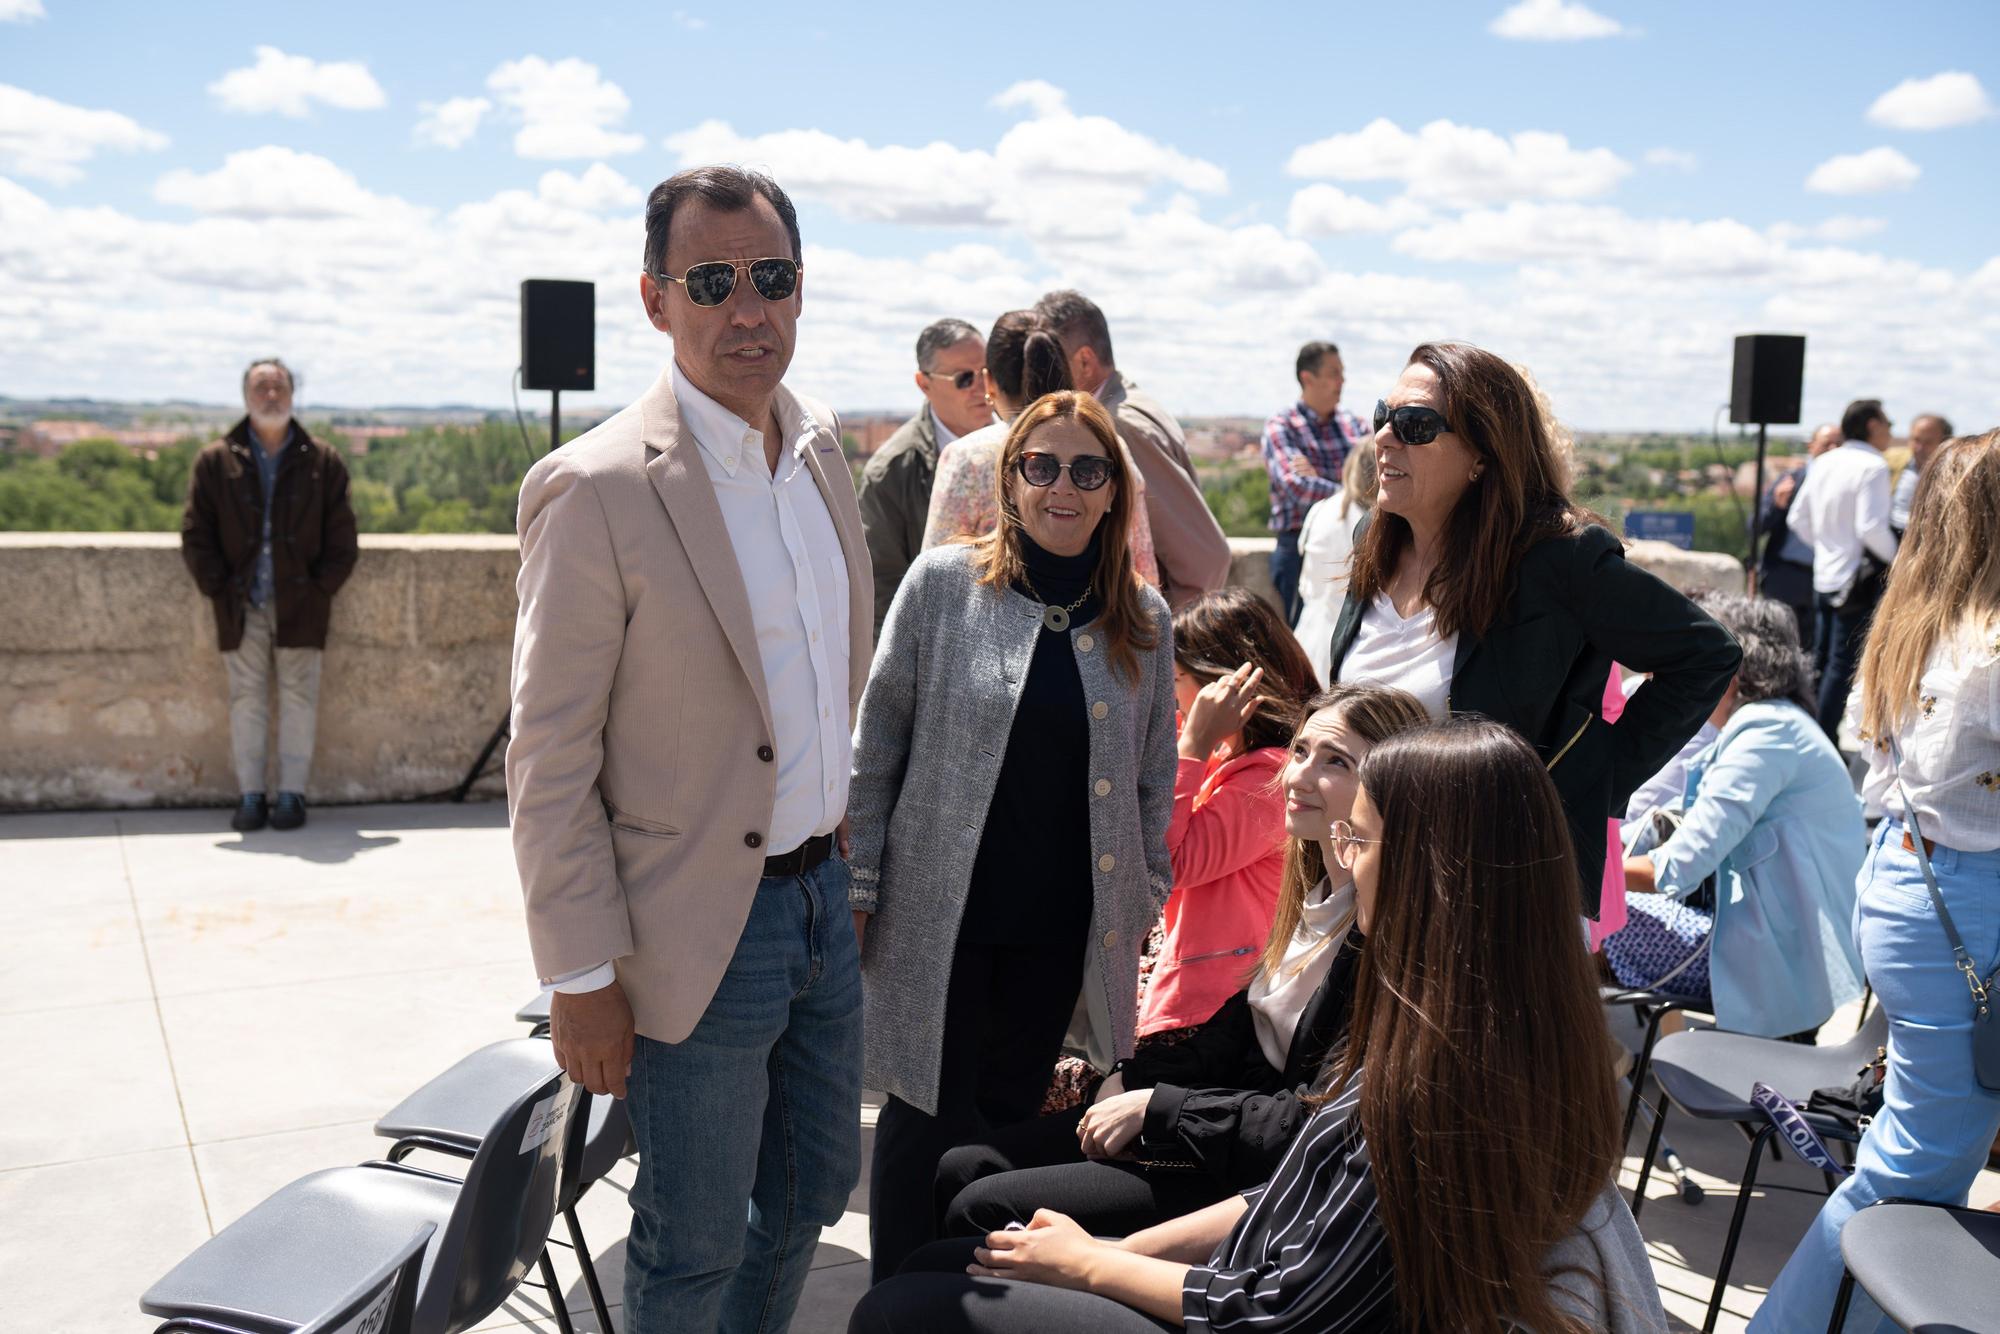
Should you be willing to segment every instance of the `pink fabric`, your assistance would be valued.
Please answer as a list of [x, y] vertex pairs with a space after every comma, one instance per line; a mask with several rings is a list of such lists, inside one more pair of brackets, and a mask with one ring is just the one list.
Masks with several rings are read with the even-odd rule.
[[1284, 798], [1276, 783], [1285, 759], [1284, 747], [1263, 747], [1221, 764], [1185, 759], [1178, 760], [1173, 810], [1167, 837], [1176, 883], [1163, 914], [1164, 943], [1139, 1011], [1138, 1036], [1205, 1022], [1225, 1000], [1242, 988], [1272, 929], [1283, 864]]
[[[1605, 869], [1601, 892], [1599, 919], [1590, 924], [1590, 944], [1593, 951], [1598, 950], [1604, 939], [1624, 926], [1628, 917], [1625, 892], [1621, 822], [1613, 818], [1608, 820]], [[1600, 714], [1607, 723], [1614, 724], [1622, 714], [1627, 700], [1622, 687], [1622, 670], [1614, 663], [1608, 677]]]

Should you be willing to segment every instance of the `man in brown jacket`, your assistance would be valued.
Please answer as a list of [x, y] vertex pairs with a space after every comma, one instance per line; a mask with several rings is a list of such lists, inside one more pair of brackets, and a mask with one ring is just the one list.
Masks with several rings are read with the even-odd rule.
[[[246, 415], [221, 439], [206, 446], [195, 460], [181, 527], [183, 557], [200, 591], [211, 600], [228, 678], [233, 758], [241, 799], [231, 827], [246, 832], [264, 827], [292, 830], [306, 822], [304, 795], [312, 756], [321, 663], [333, 597], [357, 563], [358, 547], [346, 466], [337, 451], [312, 439], [292, 415], [294, 377], [282, 361], [269, 357], [252, 363], [242, 378]], [[269, 693], [274, 673], [280, 701], [278, 801], [273, 811], [265, 797], [270, 716]]]
[[1076, 388], [1091, 393], [1112, 413], [1117, 432], [1141, 471], [1163, 596], [1176, 609], [1228, 582], [1232, 557], [1227, 539], [1202, 494], [1178, 421], [1159, 403], [1120, 373], [1114, 361], [1107, 321], [1099, 306], [1073, 289], [1044, 294], [1035, 311], [1056, 330], [1066, 352]]

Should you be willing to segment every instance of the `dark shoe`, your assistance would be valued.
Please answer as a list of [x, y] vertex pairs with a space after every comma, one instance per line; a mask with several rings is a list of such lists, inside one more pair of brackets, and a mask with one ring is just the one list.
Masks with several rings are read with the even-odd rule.
[[306, 809], [303, 795], [295, 792], [280, 792], [270, 818], [271, 827], [278, 830], [294, 830], [306, 824]]
[[231, 820], [231, 828], [240, 832], [249, 832], [265, 828], [269, 814], [266, 798], [262, 793], [244, 795]]

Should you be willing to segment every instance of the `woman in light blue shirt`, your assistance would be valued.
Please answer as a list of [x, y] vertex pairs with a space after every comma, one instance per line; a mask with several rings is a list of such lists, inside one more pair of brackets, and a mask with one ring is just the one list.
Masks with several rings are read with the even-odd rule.
[[1860, 806], [1844, 764], [1810, 712], [1811, 672], [1790, 610], [1774, 600], [1730, 595], [1699, 599], [1704, 610], [1733, 634], [1744, 652], [1737, 674], [1711, 718], [1720, 734], [1689, 766], [1683, 818], [1669, 838], [1626, 859], [1629, 924], [1605, 941], [1605, 955], [1621, 985], [1659, 989], [1705, 1001], [1724, 1029], [1771, 1037], [1809, 1033], [1862, 991], [1862, 972], [1852, 933], [1856, 881], [1868, 844]]

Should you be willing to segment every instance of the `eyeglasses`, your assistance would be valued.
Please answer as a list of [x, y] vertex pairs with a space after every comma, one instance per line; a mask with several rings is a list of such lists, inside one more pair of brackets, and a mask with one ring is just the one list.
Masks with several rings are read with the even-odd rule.
[[1379, 844], [1382, 840], [1365, 838], [1356, 835], [1350, 823], [1344, 820], [1334, 821], [1331, 830], [1331, 839], [1335, 858], [1343, 869], [1352, 870], [1361, 845], [1368, 844]]
[[927, 371], [920, 372], [928, 377], [948, 379], [956, 390], [969, 391], [983, 371], [975, 369], [951, 373]]
[[1441, 413], [1429, 407], [1412, 405], [1390, 408], [1384, 400], [1378, 400], [1374, 414], [1374, 429], [1379, 432], [1386, 423], [1391, 424], [1395, 438], [1406, 445], [1424, 445], [1435, 441], [1439, 434], [1453, 429]]
[[728, 300], [735, 288], [736, 274], [740, 270], [748, 273], [752, 287], [767, 301], [783, 301], [794, 294], [803, 266], [786, 257], [770, 257], [738, 261], [712, 261], [691, 265], [681, 278], [662, 272], [659, 276], [665, 280], [682, 284], [694, 306], [716, 307]]
[[1111, 478], [1111, 461], [1106, 457], [1095, 455], [1082, 455], [1068, 463], [1060, 462], [1054, 455], [1031, 451], [1020, 456], [1017, 467], [1022, 478], [1031, 485], [1041, 489], [1053, 485], [1061, 471], [1068, 470], [1072, 483], [1081, 491], [1094, 491], [1104, 486]]

